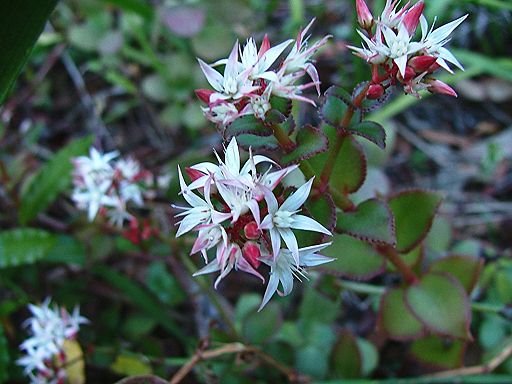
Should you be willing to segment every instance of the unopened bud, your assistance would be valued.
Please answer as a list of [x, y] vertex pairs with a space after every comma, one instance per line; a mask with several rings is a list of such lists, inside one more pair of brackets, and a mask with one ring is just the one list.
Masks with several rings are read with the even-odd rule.
[[364, 29], [369, 29], [373, 26], [374, 20], [372, 15], [365, 1], [363, 0], [356, 0], [356, 5], [357, 19], [360, 26]]
[[267, 34], [266, 33], [261, 44], [260, 49], [258, 53], [258, 57], [264, 56], [263, 55], [264, 53], [270, 49], [271, 44]]
[[397, 79], [402, 82], [407, 82], [412, 79], [416, 76], [416, 73], [414, 69], [409, 66], [408, 65], [405, 69], [405, 71], [403, 77], [399, 71], [397, 74]]
[[257, 269], [260, 265], [261, 263], [259, 259], [261, 255], [260, 249], [257, 243], [250, 241], [249, 241], [244, 244], [242, 251], [242, 254], [244, 258], [248, 261], [253, 268]]
[[210, 97], [213, 92], [214, 94], [214, 91], [207, 89], [197, 89], [196, 88], [195, 93], [199, 100], [207, 104], [211, 103], [210, 102]]
[[413, 57], [408, 61], [407, 65], [413, 69], [418, 73], [423, 73], [421, 72], [429, 71], [430, 67], [436, 62], [437, 58], [433, 56], [425, 55], [420, 55], [422, 56], [417, 56]]
[[379, 84], [373, 84], [369, 86], [366, 97], [369, 99], [377, 99], [381, 97], [384, 93], [385, 90], [383, 86]]
[[450, 86], [443, 82], [439, 80], [435, 79], [428, 79], [424, 82], [428, 84], [428, 86], [427, 90], [432, 93], [444, 94], [450, 96], [457, 97], [457, 93]]
[[252, 221], [250, 222], [244, 226], [244, 234], [247, 239], [249, 239], [254, 240], [259, 238], [260, 236], [260, 231], [256, 222]]
[[195, 169], [190, 167], [186, 167], [185, 170], [191, 181], [194, 181], [203, 176], [205, 175], [201, 172]]
[[408, 12], [404, 16], [402, 20], [403, 23], [408, 32], [409, 36], [413, 35], [419, 23], [419, 21], [424, 9], [424, 4], [422, 0], [410, 8]]

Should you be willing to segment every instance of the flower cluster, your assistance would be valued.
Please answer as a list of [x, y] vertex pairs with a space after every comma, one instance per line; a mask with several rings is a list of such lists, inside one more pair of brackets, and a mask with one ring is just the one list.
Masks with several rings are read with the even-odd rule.
[[[312, 20], [305, 29], [300, 32], [295, 42], [291, 39], [272, 47], [266, 35], [258, 51], [253, 38], [248, 39], [243, 48], [236, 42], [228, 58], [220, 60], [210, 65], [198, 59], [201, 68], [213, 90], [207, 89], [197, 89], [196, 93], [199, 99], [208, 105], [202, 109], [207, 119], [221, 126], [226, 126], [240, 116], [253, 114], [258, 118], [264, 120], [266, 114], [271, 107], [270, 98], [273, 95], [285, 98], [305, 101], [315, 105], [314, 101], [302, 95], [304, 89], [315, 87], [319, 95], [319, 77], [316, 69], [311, 61], [311, 57], [320, 47], [324, 45], [330, 36], [326, 36], [308, 47], [309, 36], [306, 35], [314, 20]], [[279, 57], [293, 42], [292, 48], [285, 58], [275, 69], [270, 69]], [[312, 80], [305, 84], [300, 84], [300, 80], [306, 73]], [[224, 64], [223, 75], [214, 68]]]
[[[144, 199], [152, 198], [155, 194], [153, 188], [155, 184], [155, 176], [150, 172], [142, 168], [140, 164], [134, 158], [119, 159], [115, 160], [120, 154], [116, 151], [101, 154], [95, 148], [91, 148], [88, 156], [81, 156], [73, 159], [74, 170], [73, 175], [74, 190], [72, 194], [72, 199], [79, 208], [88, 212], [88, 218], [91, 222], [98, 214], [107, 216], [112, 224], [122, 227], [126, 219], [131, 222], [136, 219], [127, 211], [127, 206], [130, 202], [141, 208], [144, 204]], [[169, 181], [169, 177], [159, 177], [156, 181], [157, 187], [164, 187]]]
[[66, 378], [66, 372], [64, 368], [66, 361], [66, 355], [63, 347], [65, 340], [70, 340], [74, 339], [78, 332], [81, 324], [89, 323], [85, 317], [81, 316], [77, 307], [73, 310], [72, 314], [68, 313], [66, 309], [57, 307], [50, 308], [50, 298], [48, 298], [39, 306], [30, 304], [29, 309], [32, 315], [24, 324], [29, 330], [32, 335], [19, 346], [25, 353], [26, 355], [17, 360], [17, 364], [24, 367], [24, 372], [30, 379], [33, 384], [37, 383], [40, 384], [47, 383], [56, 384], [63, 383]]
[[[372, 65], [372, 80], [369, 87], [367, 97], [371, 99], [379, 98], [390, 85], [401, 84], [406, 93], [419, 97], [419, 91], [425, 89], [431, 92], [457, 96], [456, 92], [449, 86], [443, 82], [430, 76], [440, 67], [452, 73], [449, 63], [463, 70], [462, 66], [454, 56], [444, 45], [450, 40], [449, 35], [466, 19], [467, 15], [461, 17], [445, 25], [434, 29], [434, 24], [429, 28], [427, 20], [423, 15], [424, 3], [420, 1], [413, 5], [408, 2], [399, 9], [400, 0], [386, 0], [385, 8], [379, 18], [374, 19], [364, 0], [356, 0], [356, 7], [359, 25], [367, 32], [357, 31], [364, 42], [362, 48], [349, 46], [355, 53]], [[413, 41], [419, 24], [421, 31], [421, 38], [417, 41]]]
[[[181, 218], [176, 237], [193, 230], [198, 234], [190, 254], [201, 252], [207, 265], [194, 274], [198, 275], [220, 271], [214, 287], [233, 269], [248, 273], [266, 281], [258, 270], [262, 262], [271, 268], [270, 277], [260, 310], [267, 303], [275, 292], [286, 295], [291, 292], [293, 285], [293, 276], [299, 277], [304, 275], [303, 267], [318, 265], [333, 260], [317, 253], [331, 243], [326, 243], [309, 247], [299, 248], [294, 229], [311, 231], [331, 235], [330, 231], [311, 218], [299, 213], [311, 190], [312, 179], [302, 185], [293, 193], [286, 197], [281, 188], [277, 188], [283, 178], [298, 167], [294, 165], [281, 169], [273, 170], [278, 165], [267, 157], [253, 154], [249, 150], [249, 159], [241, 167], [239, 147], [234, 137], [226, 148], [224, 161], [216, 154], [219, 164], [204, 162], [190, 167], [186, 170], [192, 181], [187, 185], [178, 167], [181, 193], [190, 207], [174, 207], [183, 211], [176, 215]], [[207, 251], [215, 247], [215, 259], [209, 262]], [[279, 281], [283, 287], [283, 292], [278, 291]], [[262, 173], [257, 170], [262, 167], [266, 168]], [[281, 194], [275, 195], [279, 189]]]

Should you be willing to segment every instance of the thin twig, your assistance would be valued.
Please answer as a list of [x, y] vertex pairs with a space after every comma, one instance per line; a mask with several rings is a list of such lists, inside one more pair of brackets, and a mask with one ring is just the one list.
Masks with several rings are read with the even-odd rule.
[[199, 362], [215, 358], [226, 354], [239, 353], [253, 353], [259, 357], [264, 363], [273, 367], [286, 376], [290, 382], [305, 381], [307, 377], [302, 377], [296, 373], [296, 371], [282, 364], [264, 352], [257, 348], [252, 346], [247, 346], [241, 343], [236, 342], [234, 343], [230, 343], [218, 348], [206, 351], [200, 348], [198, 348], [196, 352], [189, 361], [178, 370], [169, 381], [169, 384], [177, 384], [181, 382]]
[[444, 371], [436, 373], [430, 375], [422, 376], [425, 378], [444, 378], [462, 376], [475, 375], [489, 373], [493, 371], [500, 365], [508, 358], [512, 355], [512, 341], [510, 341], [503, 349], [502, 351], [489, 361], [487, 363], [480, 365]]

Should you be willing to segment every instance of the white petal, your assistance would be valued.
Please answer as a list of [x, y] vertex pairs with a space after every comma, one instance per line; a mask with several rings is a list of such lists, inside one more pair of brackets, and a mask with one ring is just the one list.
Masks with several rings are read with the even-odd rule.
[[293, 221], [290, 227], [296, 229], [311, 231], [320, 232], [328, 235], [332, 235], [332, 233], [318, 222], [311, 218], [303, 215], [299, 215], [295, 214], [297, 215], [293, 215]]
[[401, 75], [404, 76], [405, 76], [405, 72], [408, 56], [407, 58], [407, 54], [405, 55], [404, 55], [394, 59], [393, 60], [396, 64], [398, 68]]
[[218, 271], [220, 269], [217, 260], [214, 260], [201, 269], [197, 271], [192, 275], [195, 277], [201, 275], [210, 273]]
[[312, 177], [311, 179], [300, 187], [297, 191], [287, 198], [285, 202], [281, 206], [278, 210], [293, 212], [298, 210], [303, 204], [306, 200], [309, 195], [313, 181]]
[[299, 265], [299, 261], [298, 244], [295, 236], [291, 229], [287, 228], [276, 228], [283, 239], [287, 247], [291, 253], [296, 265]]
[[222, 92], [223, 90], [223, 81], [224, 79], [222, 75], [217, 71], [200, 59], [198, 57], [198, 60], [200, 67], [204, 74], [209, 84], [218, 92]]
[[262, 310], [263, 308], [268, 302], [277, 290], [279, 282], [279, 277], [274, 273], [269, 276], [270, 277], [262, 302], [258, 310], [258, 312]]

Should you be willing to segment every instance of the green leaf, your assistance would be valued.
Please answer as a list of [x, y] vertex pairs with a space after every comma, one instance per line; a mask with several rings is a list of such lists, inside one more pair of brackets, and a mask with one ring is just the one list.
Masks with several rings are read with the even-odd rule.
[[269, 136], [272, 134], [272, 130], [264, 124], [262, 120], [257, 119], [254, 115], [247, 115], [238, 118], [232, 122], [229, 126], [226, 127], [226, 136], [230, 138], [231, 137], [249, 133], [250, 134], [258, 136]]
[[328, 140], [324, 133], [319, 128], [307, 125], [298, 130], [296, 141], [296, 147], [291, 152], [284, 155], [281, 159], [283, 165], [287, 165], [301, 162], [303, 160], [308, 159], [319, 153], [326, 151], [328, 147]]
[[[305, 207], [310, 217], [311, 217], [328, 229], [332, 231], [333, 230], [336, 218], [336, 210], [334, 202], [329, 194], [325, 194], [321, 195], [318, 195], [308, 198], [305, 204]], [[301, 246], [318, 244], [327, 235], [312, 231], [300, 231], [296, 233]]]
[[0, 324], [0, 383], [6, 382], [9, 377], [8, 373], [9, 359], [10, 361], [9, 355], [8, 346], [3, 329], [2, 324]]
[[91, 145], [93, 140], [92, 136], [87, 137], [75, 140], [59, 151], [44, 165], [38, 171], [22, 194], [19, 216], [20, 223], [24, 224], [35, 218], [38, 214], [49, 206], [57, 197], [59, 193], [65, 190], [70, 186], [72, 178], [71, 172], [73, 168], [71, 160], [74, 157], [85, 154]]
[[152, 375], [137, 375], [139, 376], [134, 376], [128, 377], [116, 382], [115, 384], [168, 384], [168, 381], [156, 376]]
[[121, 375], [126, 375], [130, 376], [135, 375], [143, 375], [152, 373], [151, 366], [146, 361], [142, 361], [142, 358], [138, 356], [119, 354], [116, 359], [110, 368], [115, 372]]
[[0, 10], [0, 52], [2, 52], [0, 60], [0, 105], [3, 103], [11, 87], [30, 54], [39, 36], [43, 29], [50, 14], [57, 3], [57, 0], [25, 0], [23, 1], [3, 1]]
[[273, 302], [271, 302], [266, 306], [264, 310], [260, 312], [256, 312], [256, 309], [252, 311], [250, 315], [245, 317], [242, 323], [242, 334], [245, 340], [254, 344], [259, 344], [263, 343], [275, 335], [275, 334], [279, 329], [283, 321], [280, 306]]
[[326, 123], [335, 127], [340, 126], [342, 122], [346, 112], [348, 108], [347, 104], [339, 98], [332, 96], [326, 96], [323, 104], [319, 110], [320, 116]]
[[42, 230], [29, 228], [17, 228], [19, 229], [7, 230], [0, 233], [0, 268], [9, 267], [33, 263], [46, 257], [49, 251], [55, 244], [56, 240], [55, 236], [48, 232]]
[[274, 136], [260, 136], [252, 134], [243, 133], [236, 136], [238, 144], [245, 149], [252, 147], [253, 150], [263, 150], [274, 151], [279, 149], [279, 144]]
[[349, 92], [342, 88], [337, 86], [331, 86], [326, 90], [325, 95], [335, 97], [339, 99], [345, 103], [347, 105], [351, 105], [352, 103], [352, 96]]
[[359, 337], [356, 339], [362, 360], [362, 364], [361, 371], [362, 376], [367, 376], [371, 374], [373, 370], [377, 367], [378, 363], [379, 357], [378, 351], [374, 344], [365, 339]]
[[153, 7], [144, 0], [106, 0], [106, 2], [119, 7], [120, 8], [125, 11], [130, 11], [135, 13], [149, 21], [153, 18]]
[[351, 126], [348, 131], [353, 134], [361, 136], [374, 143], [383, 150], [386, 146], [385, 139], [386, 141], [386, 134], [384, 129], [381, 124], [371, 121], [363, 121]]
[[367, 280], [383, 272], [385, 265], [385, 259], [370, 245], [362, 241], [347, 235], [341, 235], [337, 234], [333, 236], [332, 245], [324, 250], [323, 254], [327, 256], [336, 258], [336, 260], [316, 268], [326, 272], [359, 280]]
[[386, 203], [375, 199], [369, 199], [358, 205], [355, 211], [351, 212], [341, 212], [337, 214], [336, 229], [339, 231], [347, 234], [365, 242], [376, 244], [388, 244], [394, 246], [396, 242], [394, 230], [394, 219], [389, 208]]
[[411, 190], [397, 194], [388, 201], [389, 205], [395, 218], [395, 226], [397, 245], [396, 247], [398, 252], [405, 253], [412, 249], [422, 241], [428, 233], [435, 214], [442, 199], [438, 193], [420, 190]]
[[287, 117], [290, 115], [292, 108], [292, 104], [291, 100], [286, 98], [275, 96], [271, 96], [270, 99], [270, 103], [272, 107], [272, 109], [277, 111], [281, 113], [283, 115]]
[[145, 281], [151, 292], [163, 303], [170, 306], [174, 306], [183, 302], [186, 298], [183, 292], [180, 288], [174, 276], [171, 275], [167, 270], [165, 263], [162, 261], [156, 261], [151, 263], [146, 272]]
[[429, 330], [438, 334], [466, 340], [472, 339], [469, 329], [471, 314], [469, 299], [460, 283], [455, 279], [449, 275], [438, 273], [430, 273], [423, 276], [419, 282], [412, 285], [407, 289], [405, 297], [406, 303], [412, 312]]
[[342, 145], [334, 166], [330, 181], [332, 187], [342, 193], [352, 193], [358, 190], [364, 182], [366, 176], [367, 164], [365, 155], [360, 145], [351, 137], [347, 136], [343, 141]]
[[424, 327], [419, 321], [411, 312], [406, 305], [405, 300], [405, 288], [396, 288], [390, 289], [383, 295], [379, 308], [379, 313], [377, 327], [383, 331], [390, 338], [396, 340], [408, 340], [420, 337], [424, 332]]
[[332, 372], [336, 378], [356, 378], [361, 376], [363, 364], [361, 352], [358, 345], [356, 337], [350, 331], [343, 331], [340, 335], [338, 340], [333, 349], [331, 357]]
[[455, 368], [462, 365], [465, 343], [459, 340], [444, 340], [438, 337], [431, 336], [414, 342], [412, 343], [410, 353], [418, 360], [423, 363], [446, 369]]
[[85, 265], [86, 253], [84, 245], [73, 237], [68, 235], [57, 235], [55, 245], [49, 250], [47, 255], [44, 260], [46, 262], [72, 264], [81, 266]]
[[162, 308], [162, 304], [149, 293], [141, 287], [138, 283], [114, 270], [114, 269], [103, 266], [98, 266], [94, 268], [93, 272], [119, 290], [122, 295], [130, 302], [150, 316], [160, 324], [161, 326], [179, 339], [183, 341], [185, 337], [182, 331], [165, 313]]
[[469, 256], [455, 255], [451, 255], [435, 261], [430, 267], [430, 272], [444, 272], [448, 273], [457, 279], [462, 285], [467, 293], [469, 294], [477, 283], [483, 264], [483, 259], [474, 258]]

